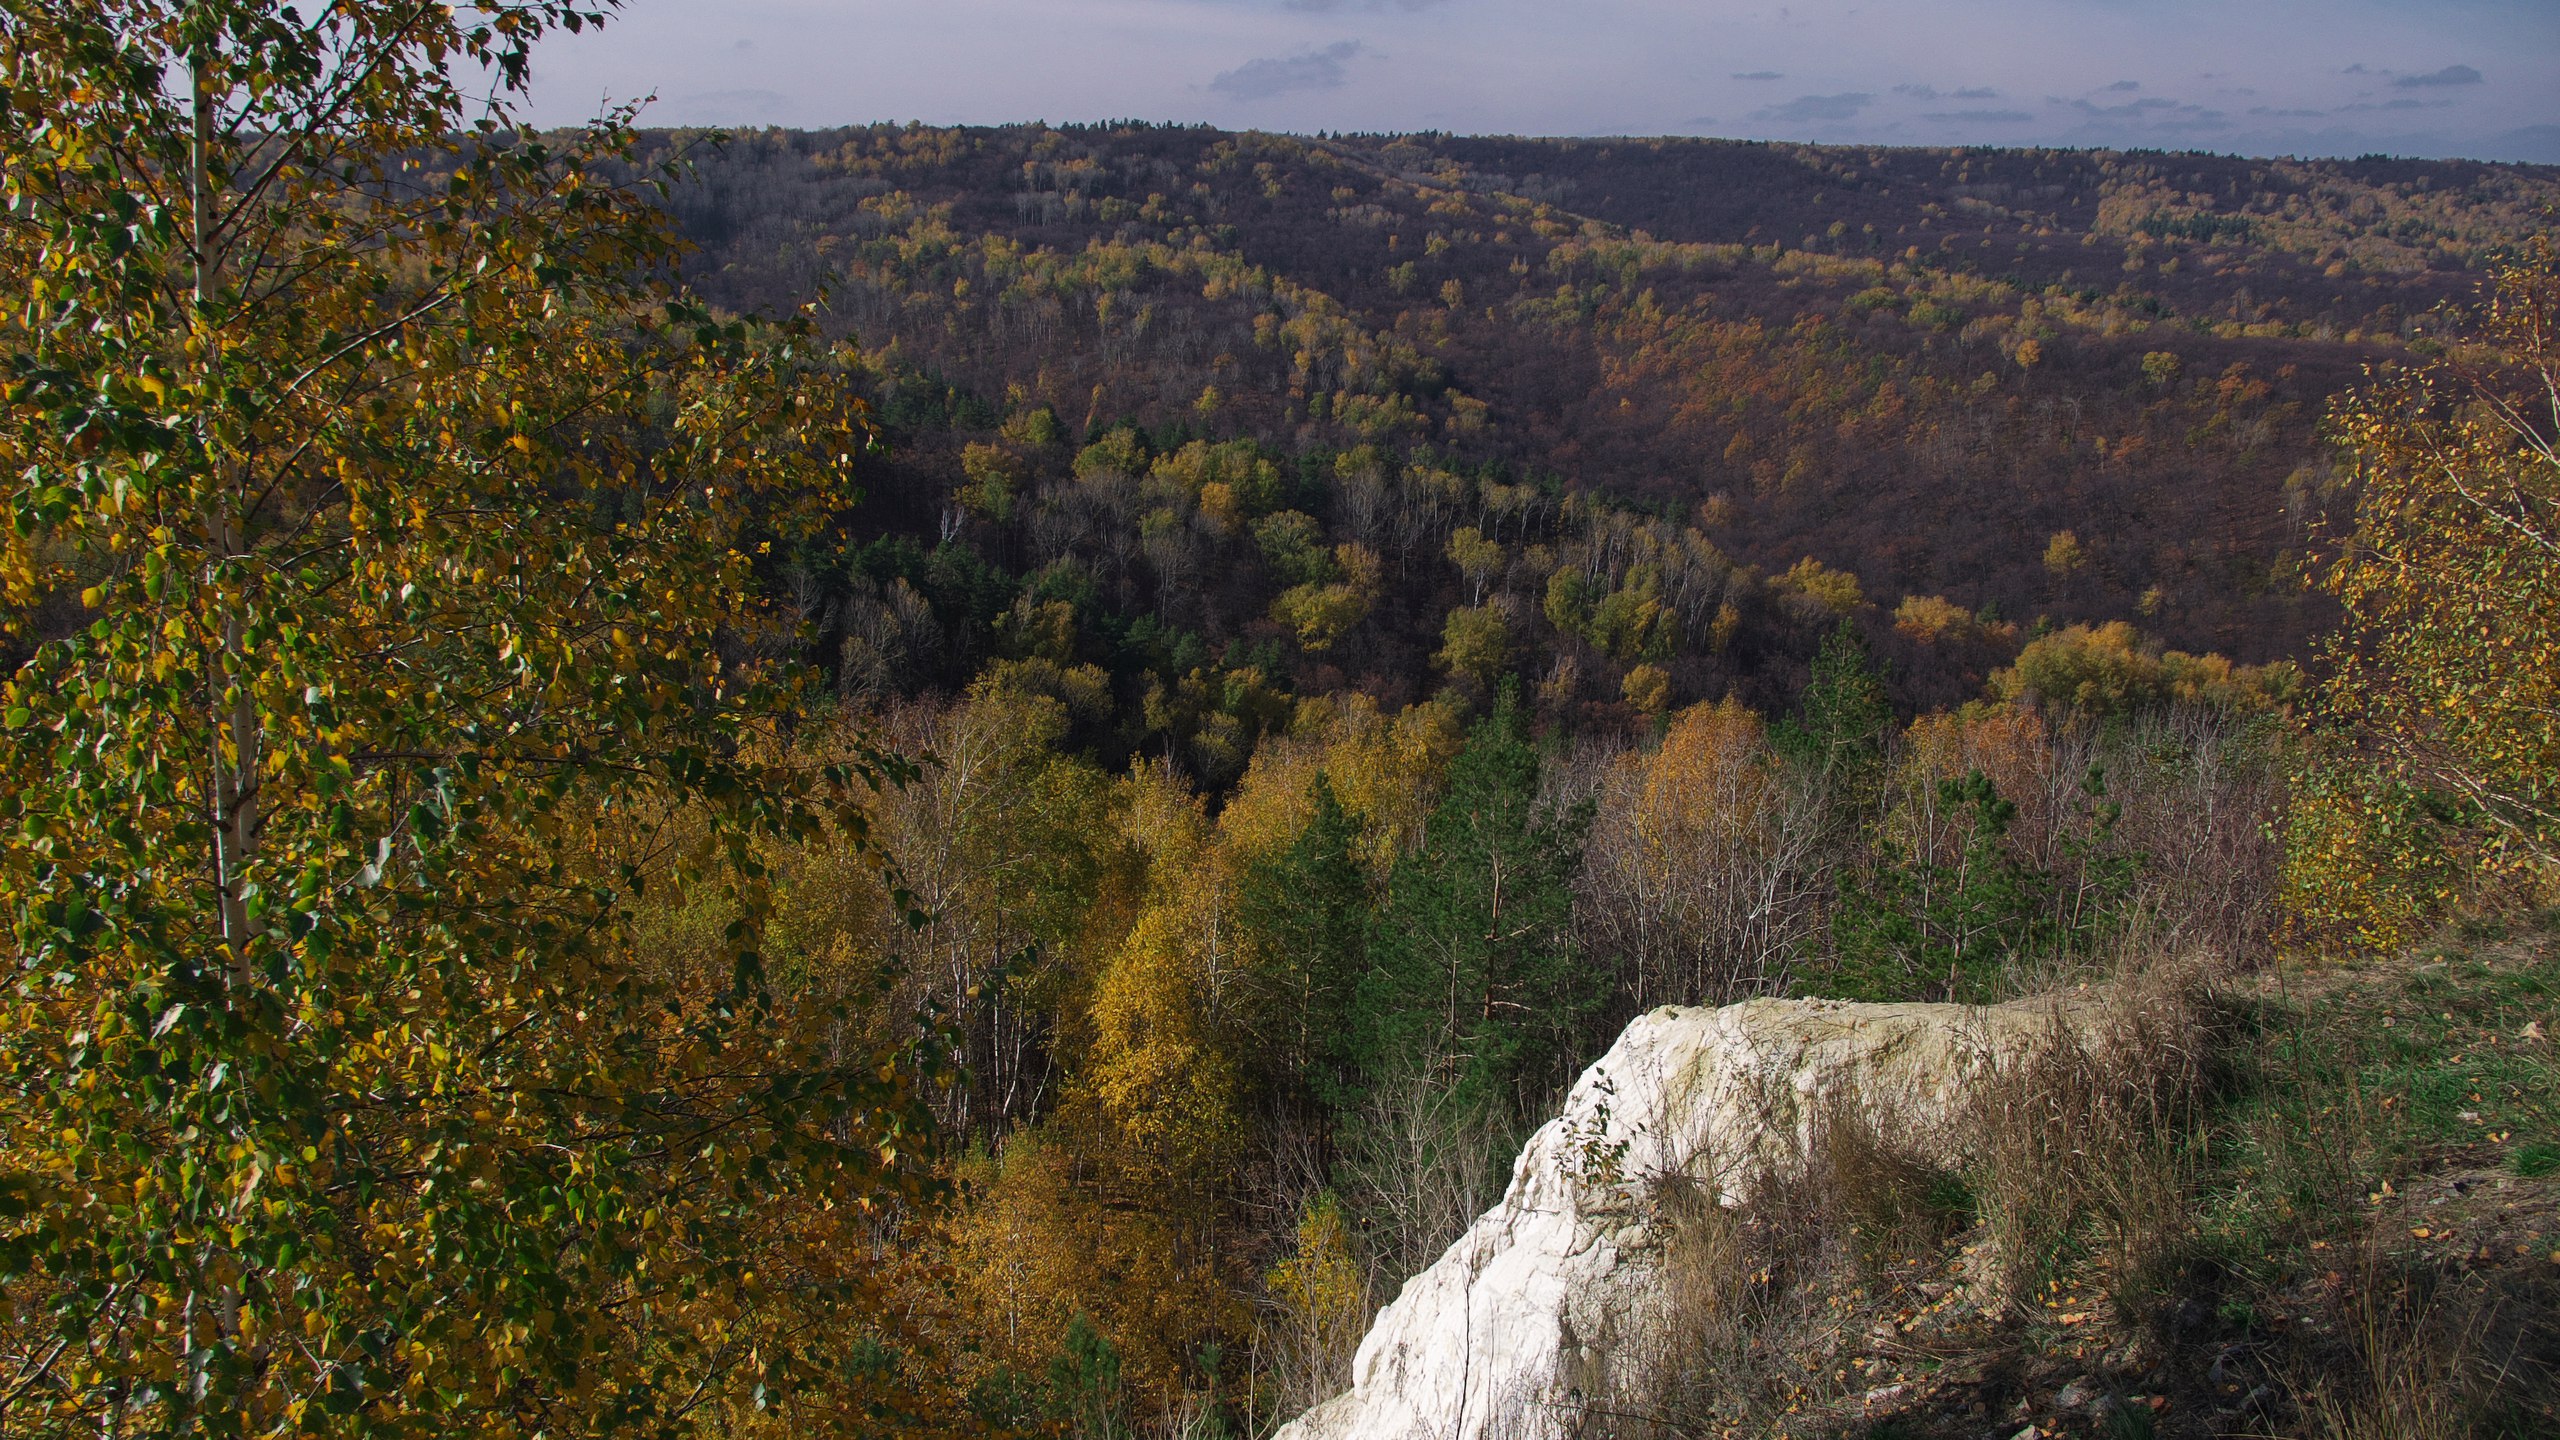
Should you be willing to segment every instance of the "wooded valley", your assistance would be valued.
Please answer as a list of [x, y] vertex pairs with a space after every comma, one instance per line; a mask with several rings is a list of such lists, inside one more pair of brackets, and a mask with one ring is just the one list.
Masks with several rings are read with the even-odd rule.
[[0, 882], [12, 962], [0, 1046], [0, 1435], [986, 1435], [1258, 1437], [1344, 1388], [1370, 1318], [1500, 1195], [1524, 1138], [1634, 1017], [1784, 995], [1920, 1003], [2128, 994], [2136, 1063], [2001, 1071], [1974, 1101], [1980, 1156], [1951, 1170], [1845, 1142], [1772, 1203], [1664, 1224], [1724, 1247], [1659, 1387], [1558, 1408], [1568, 1435], [2530, 1435], [2560, 1412], [2560, 1125], [2547, 1024], [2560, 974], [2560, 458], [2560, 170], [2459, 162], [1078, 128], [532, 132], [454, 77], [520, 85], [532, 42], [611, 5], [99, 4], [0, 9], [6, 394]]

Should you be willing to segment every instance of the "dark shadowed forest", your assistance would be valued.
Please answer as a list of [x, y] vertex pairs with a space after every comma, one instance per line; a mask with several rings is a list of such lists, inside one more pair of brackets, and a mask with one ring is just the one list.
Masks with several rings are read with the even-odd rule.
[[[2324, 404], [2370, 365], [2429, 352], [2439, 306], [2474, 292], [2483, 266], [2532, 230], [2560, 175], [2525, 167], [2395, 161], [2279, 162], [2152, 154], [1828, 149], [1726, 142], [1264, 136], [1157, 127], [884, 129], [748, 135], [692, 150], [701, 171], [673, 199], [706, 295], [736, 307], [792, 307], [825, 290], [829, 325], [864, 342], [893, 447], [862, 523], [953, 546], [1025, 583], [1068, 553], [1097, 563], [1104, 609], [1219, 657], [1247, 655], [1319, 692], [1348, 679], [1403, 696], [1441, 645], [1444, 613], [1487, 604], [1576, 704], [1618, 704], [1629, 668], [1663, 666], [1675, 703], [1739, 691], [1764, 707], [1790, 695], [1829, 616], [1859, 614], [1912, 705], [1958, 702], [2040, 629], [2126, 620], [2169, 647], [2254, 663], [2294, 656], [2327, 615], [2301, 584], [2305, 541], [2344, 483], [2319, 431]], [[1359, 545], [1381, 568], [1366, 603], [1270, 605], [1313, 576], [1276, 535], [1310, 519], [1319, 548]], [[943, 683], [968, 672], [992, 625], [941, 600]]]

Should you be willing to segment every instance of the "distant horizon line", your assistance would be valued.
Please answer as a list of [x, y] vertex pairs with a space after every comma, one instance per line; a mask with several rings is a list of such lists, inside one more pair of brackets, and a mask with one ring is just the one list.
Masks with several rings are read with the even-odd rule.
[[[1021, 130], [1094, 131], [1127, 130], [1202, 131], [1239, 135], [1266, 135], [1305, 140], [1376, 140], [1421, 139], [1482, 140], [1548, 144], [1677, 142], [1871, 151], [2030, 153], [2180, 157], [2318, 163], [2414, 162], [2560, 170], [2560, 162], [2501, 159], [2472, 155], [2433, 155], [2405, 152], [2252, 153], [2243, 151], [2135, 146], [2046, 144], [2019, 142], [1892, 143], [1867, 141], [1824, 141], [1674, 132], [1636, 133], [1542, 134], [1497, 131], [1296, 129], [1281, 127], [1233, 127], [1206, 121], [1160, 121], [1125, 117], [1090, 121], [1021, 120], [992, 122], [929, 122], [918, 119], [858, 121], [821, 125], [773, 122], [634, 124], [642, 133], [774, 131], [804, 133], [855, 130]], [[583, 124], [536, 127], [555, 132], [583, 128]]]

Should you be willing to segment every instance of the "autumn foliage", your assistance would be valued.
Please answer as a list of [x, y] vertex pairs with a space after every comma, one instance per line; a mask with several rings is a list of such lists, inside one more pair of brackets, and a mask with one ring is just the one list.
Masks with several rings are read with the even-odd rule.
[[2363, 943], [2390, 948], [2482, 885], [2548, 889], [2560, 851], [2560, 704], [2560, 362], [2560, 262], [2545, 236], [2503, 268], [2473, 331], [2431, 364], [2380, 379], [2338, 411], [2335, 433], [2360, 482], [2356, 514], [2320, 584], [2341, 603], [2345, 623], [2325, 651], [2331, 672], [2319, 698], [2330, 729], [2295, 814], [2292, 886], [2307, 917], [2350, 929]]
[[[613, 4], [25, 3], [0, 17], [0, 332], [10, 524], [0, 536], [0, 910], [14, 975], [0, 999], [0, 1433], [35, 1435], [1240, 1435], [1339, 1388], [1369, 1315], [1497, 1196], [1522, 1132], [1638, 1012], [1788, 994], [1991, 1001], [2171, 956], [2265, 959], [2279, 904], [2380, 946], [2484, 890], [2548, 892], [2559, 833], [2559, 274], [2547, 239], [2512, 255], [2474, 333], [2409, 318], [2529, 223], [2535, 176], [2186, 158], [1266, 136], [1140, 127], [743, 136], [688, 171], [628, 117], [543, 136], [509, 118], [536, 36], [590, 28]], [[2313, 413], [2352, 361], [2411, 356], [2336, 412], [2336, 462], [2312, 448]], [[2346, 499], [2355, 513], [2306, 597], [2289, 546]], [[2284, 658], [2334, 603], [2345, 625], [2305, 676]]]

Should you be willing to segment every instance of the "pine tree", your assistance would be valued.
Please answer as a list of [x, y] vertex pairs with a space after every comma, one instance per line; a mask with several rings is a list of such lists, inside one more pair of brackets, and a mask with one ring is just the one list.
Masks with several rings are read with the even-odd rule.
[[1361, 986], [1355, 1056], [1367, 1081], [1417, 1070], [1460, 1091], [1501, 1098], [1516, 1107], [1533, 1101], [1571, 1067], [1604, 994], [1599, 975], [1582, 963], [1571, 934], [1571, 881], [1578, 868], [1587, 816], [1539, 813], [1540, 758], [1526, 730], [1514, 687], [1505, 687], [1492, 714], [1477, 725], [1455, 763], [1420, 850], [1398, 862], [1371, 946], [1370, 964]]
[[2005, 842], [2018, 811], [1980, 770], [1938, 785], [1939, 805], [1967, 813], [1965, 837], [1952, 861], [1921, 853], [1889, 853], [1873, 873], [1847, 882], [1831, 925], [1838, 966], [1834, 988], [1851, 999], [1980, 1001], [1990, 999], [2011, 959], [2054, 951], [2064, 938], [2055, 917], [2055, 877], [2020, 864]]
[[1881, 672], [1854, 623], [1845, 620], [1821, 643], [1795, 713], [1777, 726], [1771, 739], [1780, 753], [1820, 781], [1836, 815], [1851, 823], [1873, 812], [1882, 794], [1887, 744], [1893, 734], [1894, 717]]
[[1274, 1052], [1280, 1081], [1302, 1083], [1320, 1104], [1337, 1109], [1350, 1098], [1356, 1056], [1351, 1052], [1357, 988], [1366, 963], [1371, 900], [1358, 855], [1360, 827], [1339, 802], [1328, 777], [1319, 772], [1313, 782], [1313, 812], [1306, 827], [1283, 853], [1248, 864], [1236, 890], [1236, 919], [1268, 988], [1260, 1028]]

